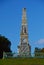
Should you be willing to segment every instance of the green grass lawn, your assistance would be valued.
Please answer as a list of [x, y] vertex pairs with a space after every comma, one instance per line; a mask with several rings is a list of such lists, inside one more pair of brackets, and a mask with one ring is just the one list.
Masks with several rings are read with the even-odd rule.
[[34, 58], [15, 58], [11, 59], [0, 59], [0, 65], [44, 65], [44, 59]]

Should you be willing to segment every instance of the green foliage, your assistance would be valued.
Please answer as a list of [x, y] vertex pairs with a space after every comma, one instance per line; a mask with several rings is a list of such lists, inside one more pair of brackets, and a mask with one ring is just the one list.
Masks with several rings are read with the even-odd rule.
[[10, 45], [11, 47], [11, 42], [8, 40], [9, 39], [4, 36], [1, 36], [0, 34], [0, 58], [4, 57], [3, 56], [3, 52], [11, 52]]

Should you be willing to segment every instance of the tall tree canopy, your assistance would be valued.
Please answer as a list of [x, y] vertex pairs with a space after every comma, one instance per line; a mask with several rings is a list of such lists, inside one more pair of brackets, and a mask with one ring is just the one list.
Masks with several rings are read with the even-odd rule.
[[41, 52], [44, 53], [44, 48], [43, 49], [42, 47]]
[[11, 42], [8, 40], [9, 39], [4, 36], [1, 36], [0, 34], [0, 58], [4, 57], [3, 56], [3, 52], [11, 52], [10, 46], [11, 48]]

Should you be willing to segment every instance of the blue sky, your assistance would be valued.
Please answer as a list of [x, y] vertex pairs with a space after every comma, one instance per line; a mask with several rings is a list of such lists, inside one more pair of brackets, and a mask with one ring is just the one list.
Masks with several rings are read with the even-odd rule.
[[20, 32], [21, 28], [22, 16], [22, 8], [24, 8], [25, 7], [27, 11], [26, 10], [27, 16], [28, 30], [29, 39], [29, 43], [31, 46], [32, 52], [33, 52], [35, 47], [43, 48], [44, 46], [44, 0], [0, 0], [0, 34], [1, 34], [8, 38], [11, 42], [11, 49], [13, 52], [17, 52], [17, 48], [18, 50], [17, 46], [19, 45], [20, 39]]

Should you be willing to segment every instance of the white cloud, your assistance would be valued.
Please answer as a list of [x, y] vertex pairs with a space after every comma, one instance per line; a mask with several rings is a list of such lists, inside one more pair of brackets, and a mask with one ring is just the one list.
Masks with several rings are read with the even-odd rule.
[[39, 44], [44, 44], [44, 39], [41, 39], [36, 42], [34, 43]]

